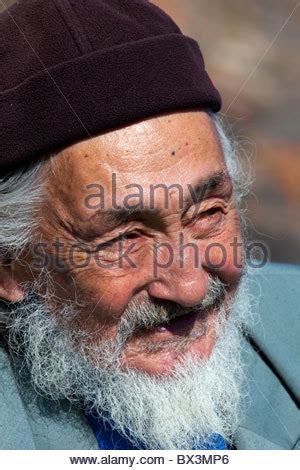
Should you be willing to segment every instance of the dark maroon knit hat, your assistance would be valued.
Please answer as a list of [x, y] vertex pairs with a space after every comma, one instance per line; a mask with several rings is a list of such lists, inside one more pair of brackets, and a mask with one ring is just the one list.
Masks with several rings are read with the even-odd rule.
[[216, 112], [221, 108], [221, 98], [205, 70], [202, 55], [196, 42], [183, 34], [173, 21], [156, 6], [145, 0], [21, 0], [0, 15], [0, 170], [2, 174], [41, 155], [121, 125], [164, 112], [201, 107]]

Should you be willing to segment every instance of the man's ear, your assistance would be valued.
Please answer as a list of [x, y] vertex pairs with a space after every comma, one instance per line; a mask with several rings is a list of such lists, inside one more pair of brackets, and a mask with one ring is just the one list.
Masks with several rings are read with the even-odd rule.
[[24, 292], [18, 284], [18, 282], [14, 279], [12, 269], [10, 264], [0, 264], [0, 299], [4, 299], [6, 301], [11, 302], [15, 302], [23, 300], [24, 296]]

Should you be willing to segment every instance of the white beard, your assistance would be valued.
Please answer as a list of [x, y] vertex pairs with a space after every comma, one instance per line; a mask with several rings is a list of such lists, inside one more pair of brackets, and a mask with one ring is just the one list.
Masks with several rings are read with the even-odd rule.
[[[248, 275], [245, 275], [233, 300], [229, 317], [225, 322], [217, 320], [218, 339], [210, 356], [206, 361], [194, 356], [186, 356], [183, 362], [175, 368], [170, 376], [160, 377], [151, 376], [134, 369], [123, 371], [115, 364], [111, 364], [112, 343], [106, 340], [92, 346], [93, 361], [86, 360], [83, 347], [75, 349], [72, 345], [76, 339], [78, 344], [83, 344], [86, 335], [82, 332], [67, 330], [58, 327], [42, 301], [35, 298], [16, 310], [11, 316], [8, 341], [10, 349], [23, 358], [30, 375], [31, 383], [38, 392], [53, 399], [65, 398], [95, 415], [111, 421], [114, 428], [126, 437], [138, 448], [142, 446], [147, 449], [192, 449], [196, 444], [200, 447], [208, 442], [213, 433], [219, 434], [230, 443], [240, 418], [240, 402], [244, 391], [244, 378], [240, 340], [242, 327], [247, 319], [252, 316], [248, 288]], [[221, 306], [218, 317], [224, 319], [224, 313]], [[71, 316], [66, 306], [66, 316]], [[97, 357], [102, 359], [97, 362]]]

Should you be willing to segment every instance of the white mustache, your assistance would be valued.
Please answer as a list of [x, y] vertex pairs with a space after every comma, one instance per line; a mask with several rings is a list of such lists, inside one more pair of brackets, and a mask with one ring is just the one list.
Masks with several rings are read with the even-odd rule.
[[224, 299], [226, 291], [225, 284], [217, 277], [210, 276], [206, 295], [199, 303], [191, 307], [183, 307], [170, 301], [160, 300], [162, 301], [145, 301], [139, 304], [134, 301], [124, 312], [119, 324], [116, 337], [116, 348], [119, 352], [123, 349], [126, 342], [133, 334], [140, 330], [146, 329], [150, 329], [163, 323], [165, 323], [177, 317], [185, 315], [192, 312], [204, 312], [211, 308], [215, 308], [221, 304]]

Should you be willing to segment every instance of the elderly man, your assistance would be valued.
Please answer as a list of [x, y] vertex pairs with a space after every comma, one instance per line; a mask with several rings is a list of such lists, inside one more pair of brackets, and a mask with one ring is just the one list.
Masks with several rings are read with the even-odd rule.
[[298, 302], [296, 292], [300, 277], [297, 268], [258, 264], [250, 270], [251, 255], [244, 237], [244, 226], [239, 205], [246, 188], [233, 149], [216, 114], [221, 108], [220, 96], [207, 75], [200, 50], [194, 40], [183, 35], [169, 17], [147, 0], [21, 0], [1, 15], [0, 26], [5, 45], [1, 62], [0, 296], [1, 300], [1, 424], [0, 447], [7, 449], [290, 449], [300, 447], [299, 376], [296, 372]]

